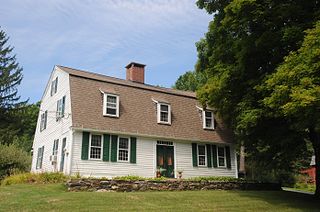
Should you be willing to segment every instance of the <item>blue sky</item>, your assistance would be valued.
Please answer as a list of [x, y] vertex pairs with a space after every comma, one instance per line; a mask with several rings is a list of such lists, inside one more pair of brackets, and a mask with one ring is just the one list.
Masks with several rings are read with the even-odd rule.
[[81, 69], [125, 79], [125, 66], [132, 61], [146, 64], [146, 83], [156, 85], [171, 87], [179, 76], [188, 70], [193, 70], [197, 57], [195, 42], [202, 38], [207, 30], [209, 21], [213, 18], [203, 10], [197, 9], [194, 0], [82, 0], [0, 0], [0, 25], [10, 38], [9, 43], [15, 47], [14, 51], [17, 55], [18, 61], [23, 68], [24, 79], [19, 87], [19, 92], [23, 100], [29, 98], [31, 103], [40, 100], [51, 71], [55, 64]]

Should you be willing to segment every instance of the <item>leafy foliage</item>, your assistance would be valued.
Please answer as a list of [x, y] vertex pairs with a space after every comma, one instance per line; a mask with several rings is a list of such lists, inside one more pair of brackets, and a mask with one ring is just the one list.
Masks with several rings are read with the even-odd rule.
[[174, 88], [180, 90], [191, 91], [195, 91], [205, 84], [207, 80], [207, 76], [205, 73], [201, 72], [200, 72], [189, 71], [184, 74], [180, 76], [173, 87]]
[[18, 184], [33, 183], [40, 184], [57, 183], [61, 183], [66, 182], [67, 178], [68, 177], [59, 172], [55, 172], [47, 173], [48, 172], [40, 173], [31, 173], [27, 172], [29, 173], [23, 173], [12, 175], [7, 177], [2, 181], [1, 185], [9, 185]]
[[16, 172], [27, 171], [29, 171], [31, 162], [31, 157], [24, 151], [14, 145], [0, 145], [0, 179], [1, 179], [6, 176], [10, 175]]

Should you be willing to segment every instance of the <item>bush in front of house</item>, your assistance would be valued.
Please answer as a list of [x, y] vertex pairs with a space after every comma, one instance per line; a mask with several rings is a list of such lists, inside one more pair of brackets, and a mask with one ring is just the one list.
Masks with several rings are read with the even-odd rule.
[[63, 174], [59, 172], [55, 172], [47, 173], [49, 172], [45, 172], [43, 173], [22, 173], [9, 176], [2, 180], [1, 185], [24, 184], [27, 183], [46, 184], [51, 183], [60, 183], [67, 182], [65, 181], [69, 178]]
[[0, 145], [0, 180], [4, 178], [17, 172], [24, 172], [30, 170], [31, 158], [31, 156], [27, 154], [28, 153], [24, 151], [16, 146], [12, 144], [10, 145]]

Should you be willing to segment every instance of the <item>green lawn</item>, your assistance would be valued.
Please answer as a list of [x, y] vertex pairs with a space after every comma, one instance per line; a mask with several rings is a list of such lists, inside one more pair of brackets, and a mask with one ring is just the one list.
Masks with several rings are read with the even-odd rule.
[[64, 186], [60, 184], [40, 185], [19, 184], [21, 185], [0, 186], [0, 211], [92, 211], [148, 211], [152, 210], [177, 211], [197, 211], [201, 210], [206, 211], [266, 211], [320, 211], [320, 201], [315, 200], [313, 196], [283, 191], [198, 191], [164, 192], [147, 192], [125, 193], [113, 193], [107, 192], [103, 193], [93, 192], [67, 192]]

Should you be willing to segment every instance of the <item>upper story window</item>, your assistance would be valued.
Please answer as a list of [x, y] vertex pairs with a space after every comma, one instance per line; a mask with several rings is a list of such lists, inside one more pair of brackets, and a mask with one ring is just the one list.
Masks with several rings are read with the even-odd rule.
[[118, 149], [118, 161], [130, 162], [129, 161], [129, 140], [128, 138], [120, 137], [119, 136]]
[[118, 117], [119, 117], [119, 96], [117, 95], [112, 94], [104, 93], [104, 100], [103, 115], [107, 116]]
[[203, 128], [206, 129], [214, 129], [214, 116], [212, 111], [204, 110], [203, 111], [203, 116], [202, 114], [203, 120]]
[[91, 135], [89, 150], [89, 155], [90, 159], [101, 160], [102, 158], [102, 135], [98, 135], [92, 134]]
[[46, 129], [47, 123], [47, 112], [46, 110], [43, 114], [42, 112], [40, 119], [41, 117], [40, 126], [40, 131], [44, 131], [42, 130]]
[[157, 122], [160, 123], [167, 124], [171, 124], [171, 108], [170, 104], [162, 103], [158, 103], [157, 106]]
[[38, 147], [37, 158], [36, 165], [36, 169], [40, 169], [42, 168], [42, 164], [44, 151], [44, 146], [43, 146], [39, 148]]
[[206, 166], [206, 145], [197, 145], [198, 149], [198, 166]]
[[218, 167], [226, 167], [226, 148], [224, 147], [219, 147], [218, 145], [217, 149], [218, 165]]
[[57, 103], [56, 118], [57, 121], [63, 117], [64, 117], [65, 106], [65, 102], [66, 96], [63, 96], [63, 98], [58, 100]]
[[57, 91], [58, 81], [58, 77], [56, 77], [55, 80], [54, 79], [51, 83], [51, 96], [53, 96]]

